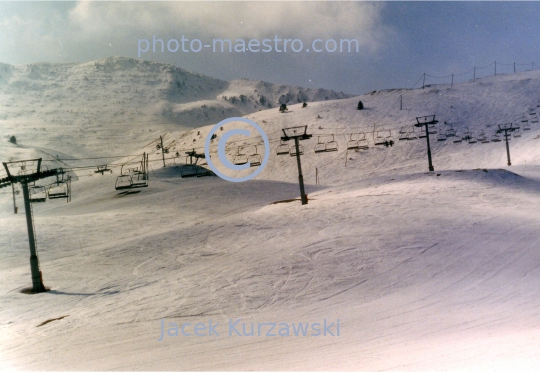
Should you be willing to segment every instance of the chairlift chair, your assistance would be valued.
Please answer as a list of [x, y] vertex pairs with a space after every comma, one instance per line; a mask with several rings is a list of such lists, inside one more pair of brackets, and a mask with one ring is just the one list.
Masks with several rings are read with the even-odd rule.
[[120, 175], [119, 177], [118, 175], [115, 185], [115, 189], [118, 190], [122, 190], [131, 189], [132, 185], [132, 176], [130, 175]]
[[494, 134], [491, 138], [491, 142], [500, 142], [502, 141], [500, 136], [498, 134]]
[[352, 134], [351, 133], [350, 138], [347, 144], [347, 149], [349, 150], [353, 150], [358, 149], [358, 140], [354, 140], [353, 138], [354, 134]]
[[365, 150], [369, 148], [369, 144], [367, 138], [366, 140], [365, 132], [364, 134], [363, 132], [359, 134], [359, 139], [357, 140], [358, 144], [358, 149], [356, 150]]
[[[426, 138], [426, 132], [424, 127], [423, 126], [419, 128], [419, 132], [418, 137], [419, 138], [421, 139]], [[428, 129], [428, 133], [430, 133], [429, 131], [429, 127]]]
[[538, 123], [539, 121], [539, 120], [538, 116], [534, 116], [533, 119], [532, 117], [530, 122], [533, 123]]
[[464, 140], [468, 140], [471, 136], [471, 132], [468, 127], [464, 127], [462, 131], [462, 137]]
[[48, 193], [48, 199], [68, 198], [69, 196], [68, 186], [66, 182], [62, 181], [60, 181], [52, 184], [49, 188]]
[[396, 143], [395, 142], [390, 130], [386, 131], [388, 132], [387, 136], [385, 136], [385, 142], [386, 142], [385, 144], [386, 146], [386, 143], [392, 144]]
[[249, 156], [248, 159], [249, 164], [250, 162], [250, 167], [255, 167], [261, 165], [262, 161], [262, 159], [261, 155], [259, 155], [257, 150], [257, 146], [255, 146], [255, 153]]
[[36, 203], [42, 202], [46, 202], [47, 195], [46, 188], [43, 186], [35, 186], [35, 185], [29, 188], [30, 203], [38, 202]]
[[418, 139], [418, 137], [414, 129], [414, 126], [411, 131], [408, 134], [408, 140], [414, 140]]
[[406, 128], [408, 127], [401, 127], [399, 131], [399, 133], [398, 140], [400, 141], [409, 140], [409, 130]]
[[277, 155], [282, 155], [289, 154], [289, 145], [282, 142], [278, 145], [277, 150]]
[[490, 141], [487, 137], [484, 131], [482, 129], [477, 136], [477, 141], [481, 143], [489, 143]]
[[433, 125], [429, 125], [428, 128], [428, 133], [431, 134], [436, 134], [438, 133], [437, 128]]
[[475, 134], [470, 134], [468, 138], [468, 142], [469, 144], [473, 144], [478, 142], [477, 138], [473, 135]]
[[522, 135], [521, 129], [518, 129], [513, 132], [513, 137], [516, 138], [520, 138]]
[[523, 117], [521, 121], [521, 126], [522, 130], [530, 130], [530, 126], [529, 121], [527, 118]]
[[320, 141], [320, 137], [318, 137], [317, 144], [315, 145], [314, 152], [317, 153], [325, 152], [326, 151], [326, 147], [325, 143]]
[[450, 128], [445, 131], [445, 135], [447, 138], [452, 137], [453, 137], [457, 134], [456, 133], [455, 129], [451, 128]]
[[386, 141], [384, 135], [384, 131], [377, 131], [374, 140], [374, 145], [385, 145]]
[[336, 140], [335, 142], [334, 135], [332, 135], [332, 140], [326, 143], [325, 146], [326, 149], [324, 150], [327, 152], [337, 151], [338, 149], [338, 144]]
[[132, 175], [132, 186], [130, 187], [135, 188], [148, 187], [148, 178], [146, 174], [141, 172], [137, 172]]
[[441, 133], [439, 133], [437, 137], [437, 141], [446, 141], [447, 138], [445, 134]]
[[97, 170], [93, 172], [97, 173], [101, 173], [102, 175], [106, 172], [113, 171], [106, 165], [99, 165], [101, 166], [97, 166]]
[[246, 154], [242, 154], [241, 155], [240, 150], [242, 148], [238, 147], [238, 151], [233, 160], [233, 163], [236, 165], [242, 165], [248, 163], [248, 157]]
[[462, 134], [458, 132], [457, 131], [453, 137], [453, 143], [461, 143], [463, 139], [462, 138]]

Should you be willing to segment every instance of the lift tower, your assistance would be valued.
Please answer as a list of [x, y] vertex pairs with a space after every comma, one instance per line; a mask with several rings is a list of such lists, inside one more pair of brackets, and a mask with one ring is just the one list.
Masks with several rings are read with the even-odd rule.
[[307, 134], [307, 125], [305, 126], [301, 126], [293, 127], [282, 129], [284, 135], [280, 140], [285, 141], [294, 140], [295, 142], [296, 157], [298, 169], [299, 177], [299, 181], [301, 196], [301, 200], [303, 206], [308, 203], [306, 194], [305, 193], [301, 164], [300, 158], [299, 141], [309, 139], [313, 136], [311, 134]]
[[[37, 159], [9, 162], [3, 162], [4, 167], [8, 175], [7, 180], [4, 184], [8, 182], [12, 184], [20, 182], [23, 192], [30, 251], [30, 262], [32, 281], [32, 293], [38, 293], [47, 291], [43, 283], [42, 276], [39, 265], [35, 237], [30, 197], [28, 184], [44, 178], [45, 178], [65, 173], [62, 169], [54, 169], [41, 172], [41, 158]], [[3, 186], [2, 182], [0, 179], [0, 185]]]
[[439, 121], [435, 120], [435, 115], [429, 115], [431, 116], [416, 117], [417, 123], [413, 125], [416, 127], [425, 127], [425, 135], [427, 142], [427, 151], [429, 167], [429, 171], [434, 171], [434, 168], [432, 163], [432, 159], [430, 146], [429, 133], [429, 128], [427, 127], [437, 124], [438, 122]]

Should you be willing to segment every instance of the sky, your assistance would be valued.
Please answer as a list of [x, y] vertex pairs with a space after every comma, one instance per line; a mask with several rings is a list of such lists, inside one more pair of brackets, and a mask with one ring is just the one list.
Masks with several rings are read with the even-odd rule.
[[[422, 75], [426, 73], [426, 84], [449, 82], [453, 73], [455, 82], [470, 80], [476, 67], [476, 77], [492, 74], [497, 60], [497, 73], [512, 73], [515, 61], [517, 71], [540, 67], [540, 21], [540, 2], [344, 2], [338, 1], [294, 2], [290, 1], [268, 2], [172, 2], [104, 2], [8, 2], [0, 1], [0, 62], [14, 64], [45, 62], [87, 62], [110, 56], [123, 56], [173, 64], [182, 68], [224, 80], [244, 78], [314, 88], [325, 88], [355, 94], [390, 88], [409, 88], [422, 83]], [[233, 50], [221, 52], [219, 42], [213, 52], [214, 39], [230, 39]], [[350, 53], [342, 39], [354, 40]], [[287, 51], [283, 51], [285, 39], [290, 39]]]

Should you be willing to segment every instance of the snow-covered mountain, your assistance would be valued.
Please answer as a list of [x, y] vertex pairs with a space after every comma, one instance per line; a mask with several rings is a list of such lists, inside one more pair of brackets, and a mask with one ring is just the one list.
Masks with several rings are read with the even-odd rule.
[[261, 81], [239, 80], [228, 82], [188, 71], [172, 65], [121, 57], [112, 57], [81, 64], [58, 64], [40, 63], [17, 66], [0, 64], [0, 126], [4, 135], [15, 135], [22, 144], [55, 148], [55, 144], [62, 144], [62, 148], [73, 156], [95, 156], [102, 152], [113, 152], [117, 154], [137, 148], [137, 141], [147, 141], [157, 134], [197, 127], [233, 116], [241, 116], [264, 109], [279, 106], [279, 98], [283, 96], [291, 103], [338, 99], [352, 96], [328, 90], [276, 85]]
[[[152, 121], [163, 117], [164, 102], [174, 114], [193, 101], [160, 97], [156, 92], [183, 92], [183, 83], [157, 82], [153, 72], [140, 82], [141, 72], [123, 88], [133, 99], [115, 103], [107, 81], [88, 91], [89, 101], [75, 96], [49, 97], [42, 114], [31, 112], [22, 93], [8, 103], [1, 125], [22, 134], [19, 145], [0, 141], [0, 160], [44, 157], [46, 166], [78, 167], [71, 203], [55, 200], [33, 204], [41, 270], [49, 292], [33, 295], [20, 293], [30, 282], [25, 214], [14, 214], [11, 190], [0, 189], [0, 360], [2, 369], [41, 370], [291, 370], [534, 370], [539, 366], [540, 246], [540, 126], [538, 122], [540, 71], [489, 77], [462, 84], [431, 86], [424, 89], [381, 91], [351, 98], [288, 105], [289, 111], [281, 114], [276, 107], [245, 114], [266, 130], [272, 148], [261, 147], [258, 139], [231, 138], [227, 156], [271, 153], [267, 167], [255, 180], [235, 184], [216, 177], [180, 178], [187, 149], [200, 152], [210, 127], [219, 121], [218, 117], [197, 128], [170, 128], [172, 121]], [[248, 93], [254, 89], [275, 101], [284, 92], [274, 87], [269, 91], [245, 81], [229, 83], [188, 75], [210, 90], [195, 91], [201, 100], [240, 109], [245, 104], [218, 99]], [[300, 205], [295, 157], [278, 153], [282, 128], [306, 125], [313, 138], [303, 141], [302, 164], [309, 204]], [[139, 123], [110, 127], [127, 137], [121, 142], [103, 146], [113, 137], [95, 117], [66, 123], [70, 110], [83, 114], [86, 104], [109, 103], [99, 115], [122, 110]], [[150, 185], [126, 195], [113, 189], [122, 165], [138, 162], [143, 151], [150, 155]], [[400, 140], [402, 130], [411, 135], [417, 116], [436, 115], [438, 133], [430, 135], [435, 172], [427, 172], [426, 139]], [[511, 122], [520, 126], [509, 141], [513, 166], [507, 167], [505, 142], [495, 141], [497, 125]], [[106, 78], [161, 65], [123, 59], [124, 68], [116, 60]], [[28, 84], [7, 66], [2, 88]], [[49, 136], [29, 136], [39, 130], [29, 126], [42, 115], [52, 119], [38, 128]], [[90, 70], [99, 75], [103, 68], [90, 64], [54, 68]], [[455, 135], [438, 142], [437, 136], [452, 130], [469, 137], [457, 143]], [[394, 138], [392, 148], [374, 144], [378, 136]], [[314, 325], [332, 324], [327, 335], [315, 335]], [[162, 134], [167, 152], [164, 168], [157, 135]], [[95, 174], [97, 164], [108, 163], [114, 173]], [[46, 67], [48, 79], [39, 78], [39, 85], [57, 84]], [[367, 149], [347, 149], [365, 137]], [[66, 145], [64, 131], [71, 126], [74, 135]], [[216, 324], [217, 335], [209, 336], [209, 323]], [[336, 151], [314, 152], [319, 145]], [[297, 326], [309, 324], [305, 337]], [[491, 141], [469, 141], [484, 135]], [[91, 153], [99, 159], [79, 159]], [[14, 196], [21, 211], [21, 194]], [[227, 172], [234, 176], [252, 171]], [[366, 109], [356, 110], [361, 99]], [[120, 159], [99, 158], [119, 154]], [[72, 73], [80, 81], [85, 74]]]

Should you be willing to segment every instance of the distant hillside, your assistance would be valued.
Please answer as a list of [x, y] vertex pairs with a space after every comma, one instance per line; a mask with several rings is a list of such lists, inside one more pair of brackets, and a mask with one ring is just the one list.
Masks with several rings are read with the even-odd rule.
[[[540, 100], [540, 70], [509, 75], [498, 75], [458, 84], [428, 86], [424, 89], [395, 89], [372, 92], [361, 96], [337, 101], [314, 102], [303, 109], [301, 104], [289, 105], [289, 112], [281, 114], [276, 110], [261, 111], [246, 116], [259, 124], [267, 134], [271, 145], [269, 163], [258, 178], [270, 180], [295, 182], [298, 176], [294, 158], [287, 155], [277, 155], [277, 150], [281, 145], [282, 128], [307, 125], [312, 138], [301, 142], [303, 147], [302, 166], [305, 179], [314, 184], [316, 172], [324, 183], [341, 184], [369, 176], [427, 170], [426, 139], [418, 138], [421, 134], [419, 129], [413, 126], [417, 117], [434, 114], [439, 122], [434, 128], [439, 133], [431, 135], [431, 149], [436, 170], [447, 169], [494, 168], [506, 166], [505, 143], [492, 141], [499, 124], [510, 123], [522, 126], [527, 125], [531, 128], [514, 133], [511, 140], [512, 161], [515, 165], [540, 162]], [[207, 126], [184, 132], [174, 132], [164, 136], [164, 145], [172, 150], [167, 162], [179, 164], [186, 161], [185, 154], [186, 150], [204, 151], [204, 142], [211, 126]], [[240, 135], [228, 141], [228, 153], [231, 163], [239, 153], [264, 155], [264, 149], [258, 137], [248, 141]], [[155, 142], [137, 151], [150, 153], [150, 164], [157, 168], [161, 163], [161, 151], [156, 151]], [[458, 135], [469, 133], [473, 141], [456, 142], [457, 137], [449, 137], [438, 142], [438, 134], [445, 134], [451, 129]], [[225, 124], [223, 131], [217, 131], [217, 138], [211, 142], [213, 153], [220, 135], [233, 127], [250, 128], [242, 123]], [[394, 142], [393, 147], [375, 146], [376, 136], [391, 137]], [[360, 139], [365, 139], [368, 149], [356, 151], [348, 148]], [[337, 151], [315, 153], [316, 145], [325, 147], [331, 142]], [[401, 131], [408, 133], [414, 131], [417, 140], [399, 140]], [[228, 175], [245, 176], [253, 171], [228, 171]], [[357, 104], [361, 99], [366, 109], [357, 111]], [[487, 142], [480, 141], [483, 135], [487, 138]]]
[[43, 63], [15, 66], [0, 63], [0, 125], [4, 135], [16, 135], [19, 143], [31, 146], [38, 144], [57, 150], [60, 143], [65, 152], [80, 155], [90, 155], [105, 151], [116, 153], [139, 147], [140, 143], [132, 145], [133, 141], [143, 141], [155, 138], [156, 134], [187, 129], [214, 123], [231, 116], [241, 116], [261, 110], [278, 107], [279, 98], [283, 96], [290, 103], [319, 101], [346, 98], [351, 96], [329, 90], [284, 86], [259, 81], [239, 80], [228, 82], [187, 71], [172, 65], [121, 57], [111, 57], [99, 60], [80, 64], [57, 64]]

